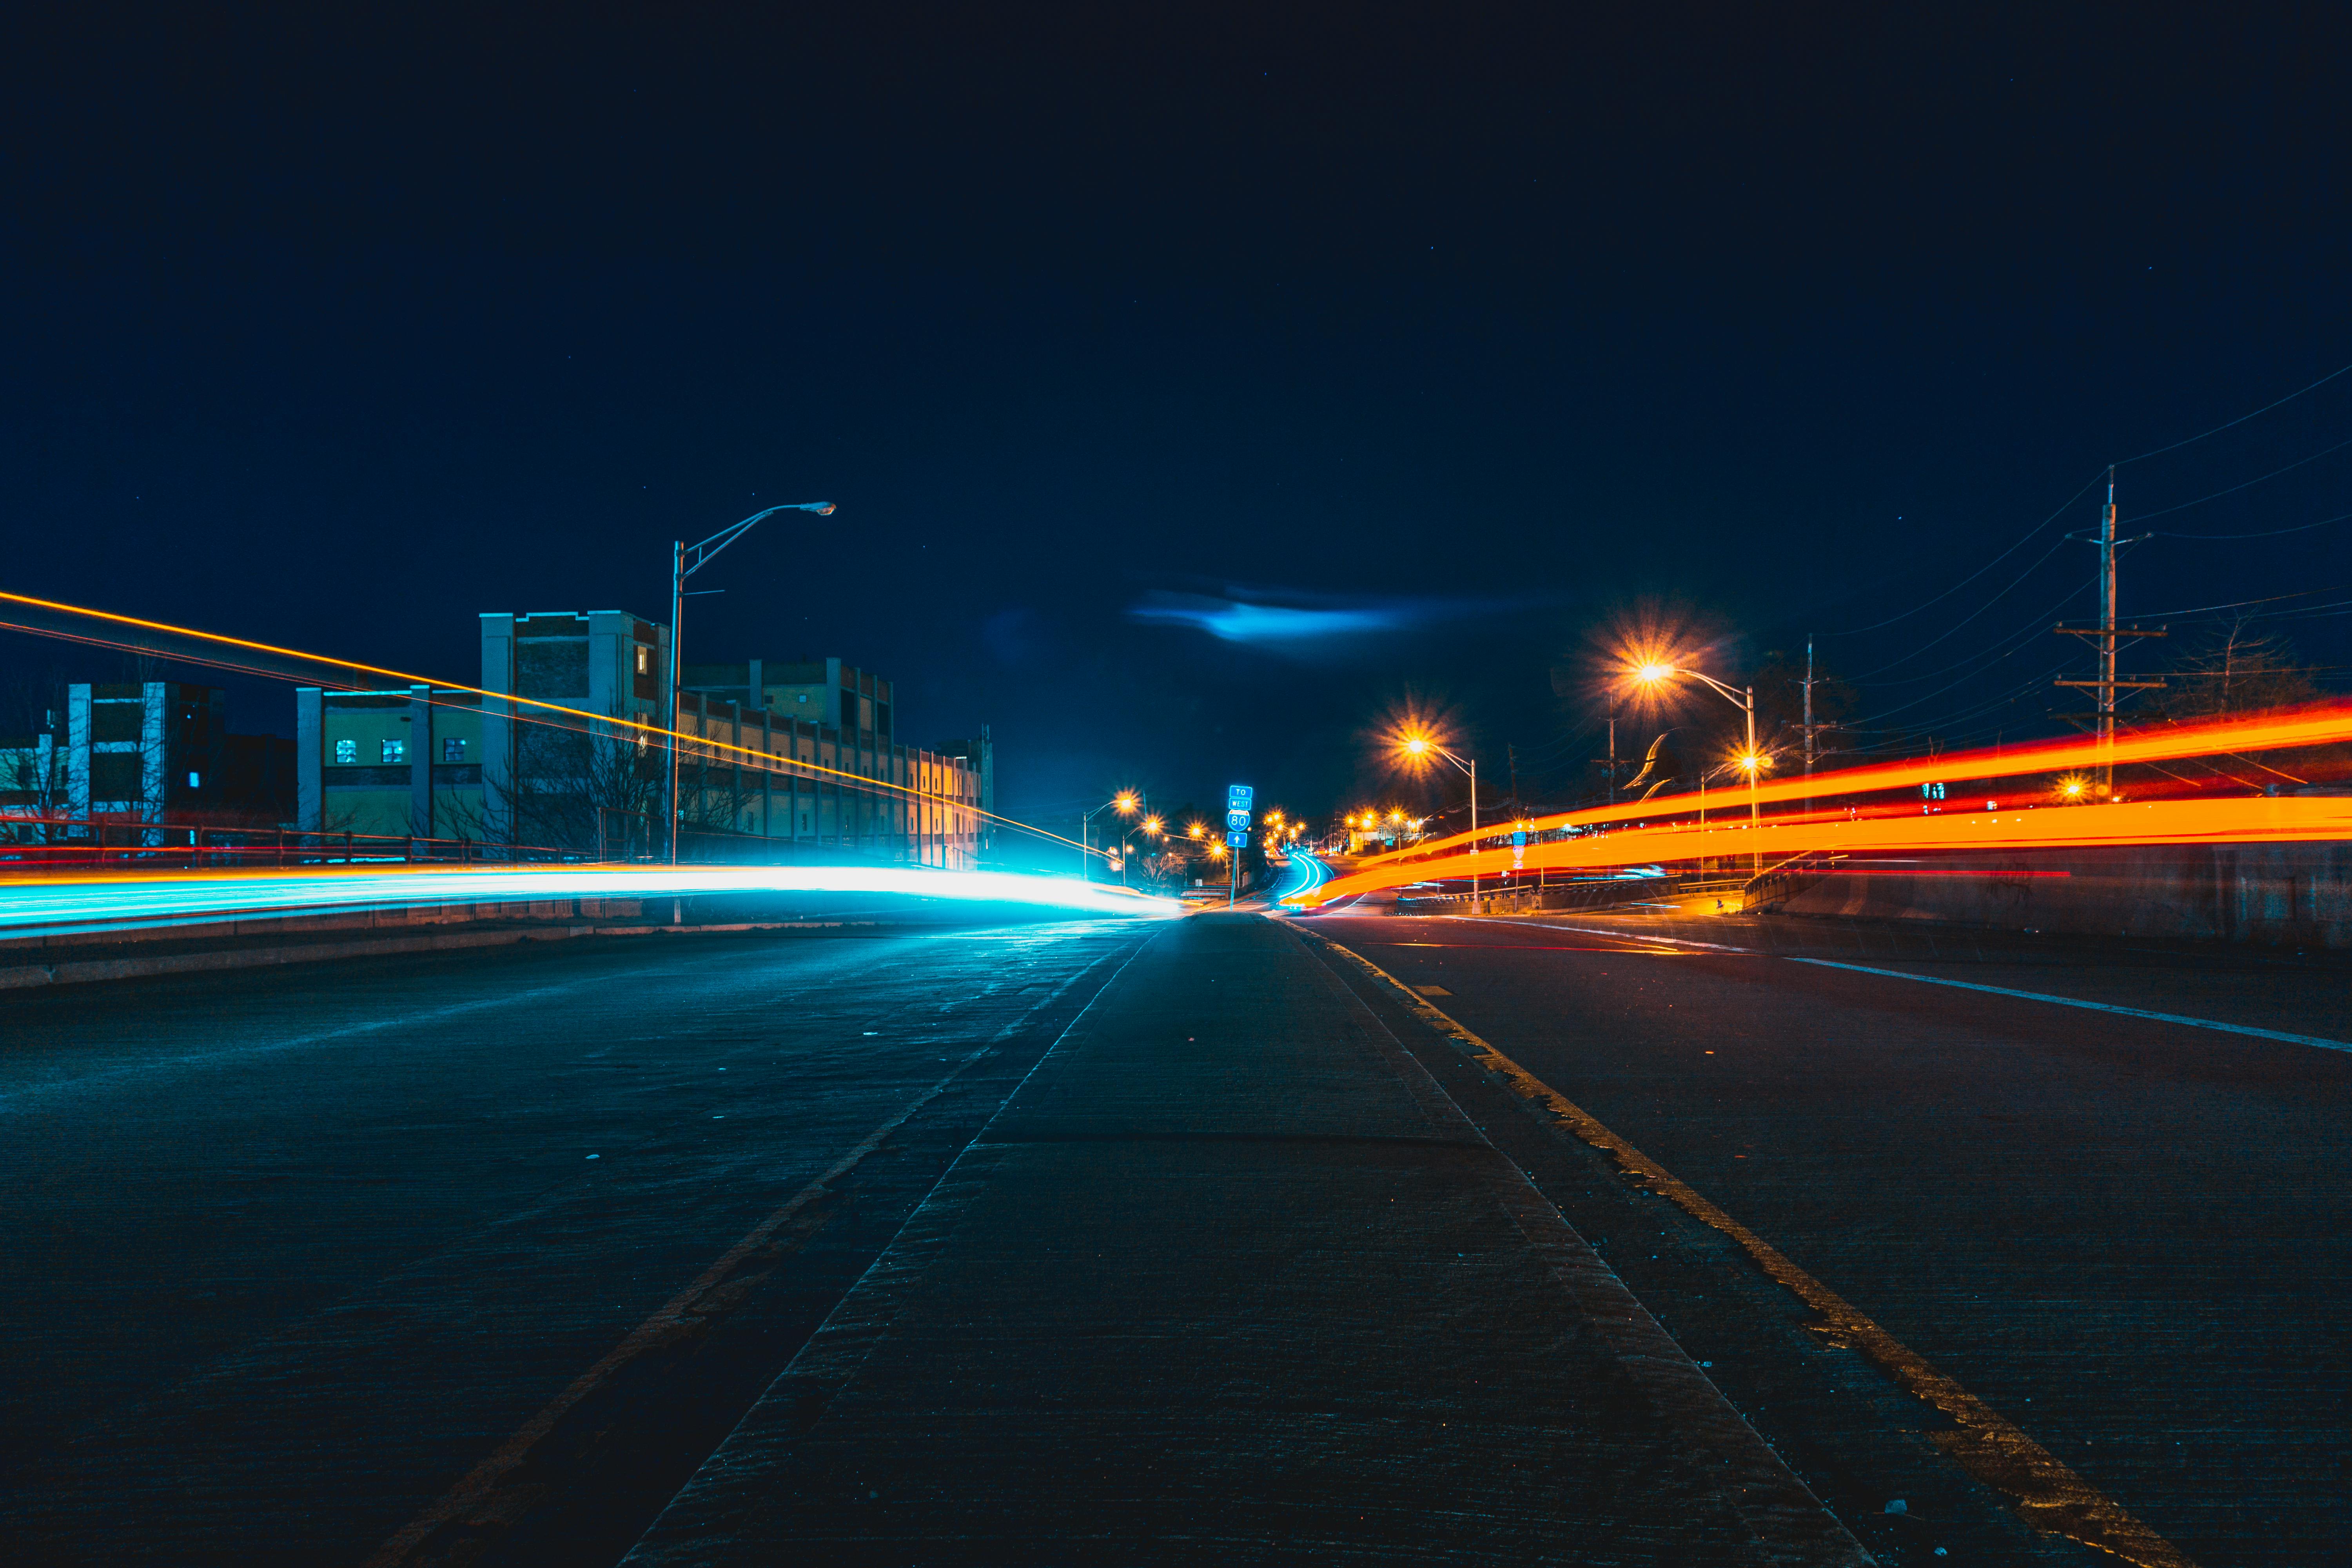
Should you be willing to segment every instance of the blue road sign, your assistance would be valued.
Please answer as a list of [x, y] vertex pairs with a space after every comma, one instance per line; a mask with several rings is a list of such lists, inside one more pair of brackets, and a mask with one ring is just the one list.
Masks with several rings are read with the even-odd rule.
[[1226, 822], [1229, 831], [1244, 831], [1251, 826], [1252, 815], [1248, 810], [1228, 810], [1226, 816]]
[[1227, 842], [1230, 847], [1238, 848], [1246, 847], [1250, 836], [1244, 831], [1230, 831], [1227, 836]]
[[1514, 847], [1524, 847], [1528, 841], [1528, 835], [1523, 831], [1515, 831], [1511, 836], [1511, 842]]
[[1233, 784], [1228, 787], [1228, 809], [1249, 809], [1254, 799], [1254, 787], [1244, 784]]

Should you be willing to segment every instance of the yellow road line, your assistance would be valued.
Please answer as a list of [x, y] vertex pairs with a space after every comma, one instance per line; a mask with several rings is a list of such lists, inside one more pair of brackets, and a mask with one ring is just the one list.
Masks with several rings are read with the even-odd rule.
[[1832, 1332], [1864, 1352], [1908, 1392], [1943, 1412], [1957, 1424], [1955, 1430], [1929, 1433], [1931, 1439], [1970, 1475], [2013, 1498], [2020, 1516], [2037, 1528], [2071, 1538], [2145, 1568], [2195, 1568], [2192, 1560], [1920, 1356], [1738, 1221], [1495, 1047], [1428, 1002], [1421, 994], [1351, 949], [1318, 935], [1318, 939], [1394, 990], [1410, 1012], [1468, 1051], [1474, 1060], [1517, 1096], [1542, 1108], [1580, 1139], [1610, 1153], [1629, 1174], [1738, 1243], [1767, 1273], [1822, 1316]]

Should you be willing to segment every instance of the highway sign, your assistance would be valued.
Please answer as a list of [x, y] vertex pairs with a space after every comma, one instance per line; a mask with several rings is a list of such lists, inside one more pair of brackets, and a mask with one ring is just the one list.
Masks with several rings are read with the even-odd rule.
[[1246, 847], [1249, 839], [1249, 834], [1244, 831], [1230, 831], [1227, 835], [1227, 842], [1230, 847], [1238, 848]]
[[1246, 810], [1229, 810], [1226, 815], [1226, 823], [1229, 830], [1235, 831], [1246, 830], [1251, 825], [1252, 814]]
[[1233, 784], [1228, 787], [1228, 809], [1246, 810], [1251, 808], [1254, 798], [1254, 787], [1244, 784]]

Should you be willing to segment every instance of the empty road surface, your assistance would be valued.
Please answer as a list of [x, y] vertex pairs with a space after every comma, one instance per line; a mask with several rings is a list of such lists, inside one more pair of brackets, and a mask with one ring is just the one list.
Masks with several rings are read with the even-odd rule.
[[66, 989], [0, 998], [0, 1242], [12, 1264], [0, 1319], [0, 1523], [41, 1563], [284, 1563], [1258, 1561], [2009, 1563], [2333, 1563], [2352, 1529], [2352, 1336], [2339, 1301], [2352, 1259], [2345, 1129], [2352, 1100], [2352, 975], [2317, 961], [1893, 937], [1861, 927], [1648, 913], [1443, 921], [1334, 913], [1299, 921], [1221, 914], [892, 934], [647, 936]]

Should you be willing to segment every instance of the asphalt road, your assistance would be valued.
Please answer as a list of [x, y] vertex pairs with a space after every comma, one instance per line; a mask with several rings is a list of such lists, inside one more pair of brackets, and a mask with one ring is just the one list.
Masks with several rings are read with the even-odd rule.
[[[81, 988], [0, 1001], [0, 1527], [38, 1563], [754, 1563], [818, 1540], [832, 1561], [1725, 1561], [1843, 1562], [1854, 1536], [1883, 1563], [2113, 1562], [2021, 1520], [2017, 1493], [1956, 1458], [1953, 1415], [1921, 1400], [1874, 1345], [1899, 1342], [2168, 1552], [2202, 1565], [2339, 1563], [2352, 1520], [2346, 1146], [2352, 1055], [2303, 1041], [2352, 1041], [2352, 975], [2338, 964], [1651, 912], [1515, 921], [1213, 916], [878, 936], [660, 936]], [[1868, 1318], [1868, 1333], [1828, 1321], [1732, 1239], [1485, 1066], [1423, 1007], [1439, 1007]]]
[[0, 1255], [10, 1260], [0, 1317], [0, 1516], [22, 1562], [359, 1563], [813, 1182], [919, 1101], [915, 1118], [796, 1213], [648, 1351], [595, 1389], [497, 1502], [513, 1517], [486, 1537], [508, 1561], [615, 1561], [892, 1235], [909, 1208], [1091, 992], [1087, 975], [1150, 928], [1106, 921], [886, 938], [651, 937], [90, 987], [6, 998], [0, 1066]]
[[[1766, 918], [1703, 919], [1656, 911], [1495, 919], [1319, 918], [1313, 926], [1388, 970], [1760, 1236], [2200, 1564], [2337, 1563], [2352, 1552], [2352, 1323], [2343, 1283], [2352, 1277], [2352, 1053], [2105, 1010], [2123, 1008], [2352, 1043], [2352, 969], [2284, 955], [2160, 950]], [[1838, 1372], [1806, 1364], [1789, 1342], [1828, 1338], [1712, 1230], [1675, 1210], [1636, 1230], [1622, 1200], [1564, 1178], [1545, 1187], [1625, 1279], [1822, 1494], [1852, 1511], [1906, 1489], [1887, 1465], [1886, 1432], [1939, 1425], [1858, 1352]], [[1965, 1508], [1929, 1471], [1909, 1483], [1912, 1520]], [[1851, 1422], [1822, 1408], [1856, 1396], [1877, 1413]]]

